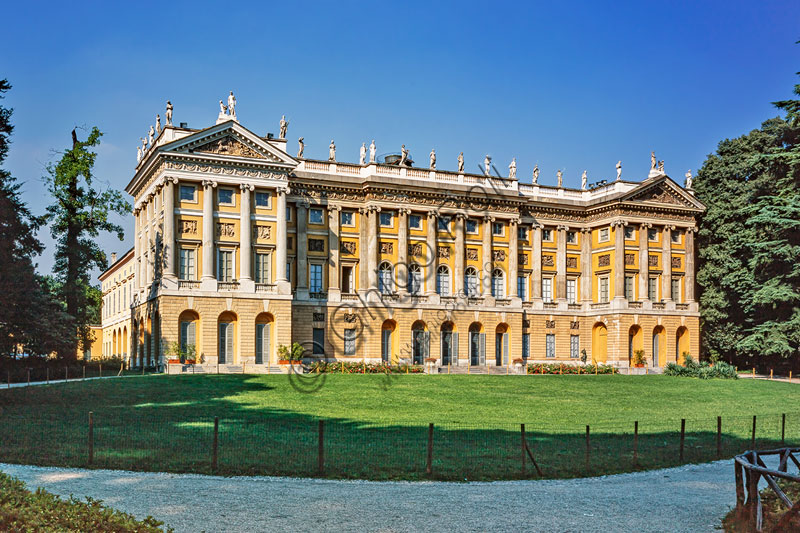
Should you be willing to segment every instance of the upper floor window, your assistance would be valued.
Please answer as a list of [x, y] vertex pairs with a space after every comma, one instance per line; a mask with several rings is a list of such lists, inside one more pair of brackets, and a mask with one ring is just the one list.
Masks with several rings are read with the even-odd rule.
[[505, 288], [504, 275], [503, 271], [499, 269], [495, 269], [492, 273], [491, 284], [491, 293], [493, 297], [498, 298], [505, 298]]
[[292, 209], [291, 207], [287, 205], [286, 210], [286, 218], [287, 222], [292, 220]]
[[598, 237], [598, 241], [601, 242], [606, 242], [610, 240], [610, 232], [609, 228], [601, 228], [599, 231]]
[[517, 281], [517, 292], [520, 299], [527, 302], [527, 276], [519, 275]]
[[256, 207], [264, 208], [268, 208], [270, 203], [270, 194], [267, 192], [255, 192], [255, 203]]
[[477, 270], [473, 267], [468, 267], [465, 272], [465, 279], [464, 281], [465, 285], [464, 289], [468, 297], [476, 297], [479, 293], [479, 280]]
[[422, 229], [422, 217], [419, 215], [408, 215], [408, 227], [412, 229]]
[[504, 224], [501, 222], [496, 222], [492, 223], [492, 234], [497, 236], [501, 236], [504, 235]]
[[419, 294], [422, 289], [422, 270], [419, 264], [411, 264], [408, 268], [408, 289], [411, 294]]
[[196, 187], [192, 185], [181, 185], [179, 192], [180, 200], [190, 202], [196, 202]]
[[449, 231], [450, 227], [450, 221], [451, 221], [450, 217], [446, 216], [442, 216], [438, 217], [438, 231], [447, 232]]
[[648, 238], [649, 241], [657, 241], [658, 239], [658, 231], [655, 229], [651, 228], [647, 230]]
[[553, 279], [549, 277], [542, 278], [542, 298], [544, 302], [549, 303], [553, 301]]
[[346, 226], [354, 226], [354, 213], [351, 211], [342, 211], [340, 215], [340, 219], [341, 225]]
[[577, 242], [577, 235], [575, 231], [567, 231], [566, 234], [566, 242], [569, 244], [576, 244]]
[[230, 206], [234, 205], [234, 193], [233, 189], [221, 188], [218, 191], [218, 199], [219, 205], [230, 205]]
[[681, 241], [681, 231], [679, 230], [673, 230], [671, 233], [671, 242], [674, 243], [679, 244]]
[[437, 271], [436, 286], [436, 292], [440, 295], [446, 296], [450, 295], [450, 277], [449, 268], [444, 265], [438, 267]]
[[269, 255], [266, 253], [255, 253], [255, 283], [270, 283], [270, 274]]
[[195, 280], [195, 249], [181, 248], [179, 255], [179, 279], [186, 280]]
[[518, 229], [518, 240], [527, 240], [528, 238], [528, 228], [524, 226], [519, 226]]
[[543, 229], [542, 232], [542, 240], [545, 242], [552, 242], [553, 239], [552, 230], [548, 229]]
[[633, 301], [635, 299], [634, 294], [634, 276], [625, 276], [624, 283], [624, 294], [625, 298], [629, 301]]
[[566, 283], [567, 299], [568, 303], [572, 304], [576, 303], [577, 297], [577, 279], [567, 279]]
[[310, 267], [309, 292], [314, 293], [320, 293], [323, 291], [322, 264], [311, 264]]
[[380, 226], [385, 227], [393, 227], [393, 212], [380, 212]]
[[218, 255], [218, 262], [217, 277], [218, 281], [227, 282], [233, 281], [233, 250], [219, 250]]
[[627, 227], [624, 227], [624, 238], [627, 240], [633, 240], [634, 238], [634, 228], [629, 226], [625, 226]]
[[309, 210], [309, 223], [314, 224], [322, 224], [323, 220], [323, 210], [319, 208], [313, 208]]
[[473, 219], [467, 219], [466, 222], [466, 232], [472, 234], [477, 234], [478, 232], [478, 227], [477, 220]]
[[606, 276], [599, 278], [598, 282], [598, 298], [600, 303], [608, 303], [609, 299], [609, 278]]
[[383, 262], [379, 267], [379, 275], [378, 279], [379, 285], [379, 290], [381, 294], [390, 294], [394, 291], [393, 276], [393, 272], [391, 264], [387, 262]]

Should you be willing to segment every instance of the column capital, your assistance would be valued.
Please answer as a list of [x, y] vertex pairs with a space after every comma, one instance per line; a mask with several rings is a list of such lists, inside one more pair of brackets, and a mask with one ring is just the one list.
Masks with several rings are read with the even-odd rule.
[[179, 178], [178, 178], [174, 176], [167, 176], [165, 177], [164, 178], [164, 183], [167, 184], [176, 184], [179, 182]]
[[592, 229], [593, 228], [583, 227], [581, 229], [580, 227], [580, 232], [585, 235], [586, 234], [591, 233]]
[[340, 211], [341, 211], [342, 207], [341, 205], [333, 204], [328, 204], [326, 207], [330, 213], [334, 213]]
[[483, 217], [483, 221], [486, 222], [493, 222], [497, 219], [493, 216], [489, 215], [484, 215]]
[[520, 223], [520, 218], [516, 217], [509, 219], [509, 224], [514, 225], [519, 225]]
[[134, 216], [138, 216], [139, 212], [141, 211], [142, 207], [141, 205], [134, 207], [132, 213], [133, 211]]
[[152, 202], [155, 196], [155, 194], [156, 193], [152, 192], [148, 194], [146, 198], [146, 203], [148, 203]]
[[307, 209], [311, 206], [309, 200], [305, 199], [301, 199], [295, 202], [297, 208], [302, 208]]
[[688, 227], [683, 229], [688, 233], [697, 233], [699, 230], [700, 229], [696, 226], [691, 226], [693, 227]]
[[217, 186], [217, 182], [213, 180], [203, 180], [201, 185], [205, 188], [211, 187], [212, 188], [216, 188]]
[[624, 227], [628, 225], [628, 222], [623, 220], [614, 220], [611, 225], [614, 227]]
[[558, 225], [557, 228], [558, 231], [569, 231], [569, 226], [565, 225]]
[[458, 220], [465, 220], [468, 218], [467, 214], [462, 212], [459, 212], [455, 214], [455, 219]]
[[242, 191], [248, 191], [252, 192], [254, 189], [255, 188], [254, 185], [250, 184], [245, 184], [243, 183], [239, 186]]
[[374, 204], [370, 204], [366, 206], [367, 211], [370, 212], [381, 212], [381, 207], [378, 205]]
[[398, 214], [403, 215], [407, 215], [411, 213], [412, 211], [410, 208], [406, 207], [402, 207], [398, 209]]
[[675, 231], [676, 227], [675, 225], [666, 225], [665, 224], [664, 229], [667, 230], [671, 232], [671, 231]]
[[289, 187], [288, 186], [284, 187], [283, 186], [279, 187], [276, 187], [276, 191], [279, 196], [283, 196], [288, 195], [291, 191]]
[[639, 224], [640, 229], [644, 230], [653, 228], [652, 227], [652, 223], [648, 222], [644, 222]]

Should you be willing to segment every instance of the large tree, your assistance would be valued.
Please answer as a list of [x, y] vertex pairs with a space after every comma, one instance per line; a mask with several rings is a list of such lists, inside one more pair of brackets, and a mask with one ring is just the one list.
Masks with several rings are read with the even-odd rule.
[[101, 188], [93, 172], [97, 154], [90, 149], [99, 145], [102, 133], [94, 126], [85, 141], [79, 141], [75, 130], [72, 131], [72, 147], [65, 150], [60, 160], [54, 165], [49, 165], [46, 180], [54, 200], [47, 210], [52, 234], [57, 243], [56, 248], [54, 272], [66, 313], [70, 316], [79, 337], [59, 354], [67, 358], [75, 358], [78, 348], [85, 348], [89, 342], [89, 325], [98, 320], [100, 315], [101, 293], [98, 287], [91, 284], [92, 269], [103, 269], [107, 268], [106, 255], [95, 240], [103, 232], [113, 232], [122, 240], [124, 235], [122, 227], [110, 220], [111, 213], [128, 214], [131, 208], [120, 192], [109, 188]]

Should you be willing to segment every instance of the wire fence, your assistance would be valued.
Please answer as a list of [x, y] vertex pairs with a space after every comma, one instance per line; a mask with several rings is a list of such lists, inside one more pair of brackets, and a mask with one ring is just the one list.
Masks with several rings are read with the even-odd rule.
[[800, 444], [800, 413], [689, 419], [663, 419], [657, 423], [599, 424], [575, 427], [545, 428], [535, 423], [489, 427], [452, 423], [423, 426], [362, 424], [356, 422], [277, 414], [260, 420], [216, 417], [188, 409], [185, 420], [122, 417], [100, 408], [91, 414], [73, 411], [68, 423], [64, 417], [25, 417], [0, 415], [0, 461], [41, 465], [236, 475], [316, 476], [333, 478], [479, 480], [580, 477], [668, 467], [732, 457], [747, 450]]

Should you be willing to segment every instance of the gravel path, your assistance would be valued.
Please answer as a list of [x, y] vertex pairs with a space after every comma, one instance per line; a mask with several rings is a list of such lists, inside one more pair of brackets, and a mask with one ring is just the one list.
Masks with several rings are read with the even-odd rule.
[[194, 475], [35, 467], [0, 463], [0, 470], [27, 482], [29, 488], [42, 487], [61, 496], [92, 497], [142, 518], [150, 514], [174, 527], [177, 532], [332, 531], [430, 532], [442, 531], [645, 532], [713, 532], [723, 516], [735, 503], [732, 460], [662, 470], [585, 479], [563, 480], [455, 483], [433, 482], [377, 482], [258, 477], [219, 477]]

